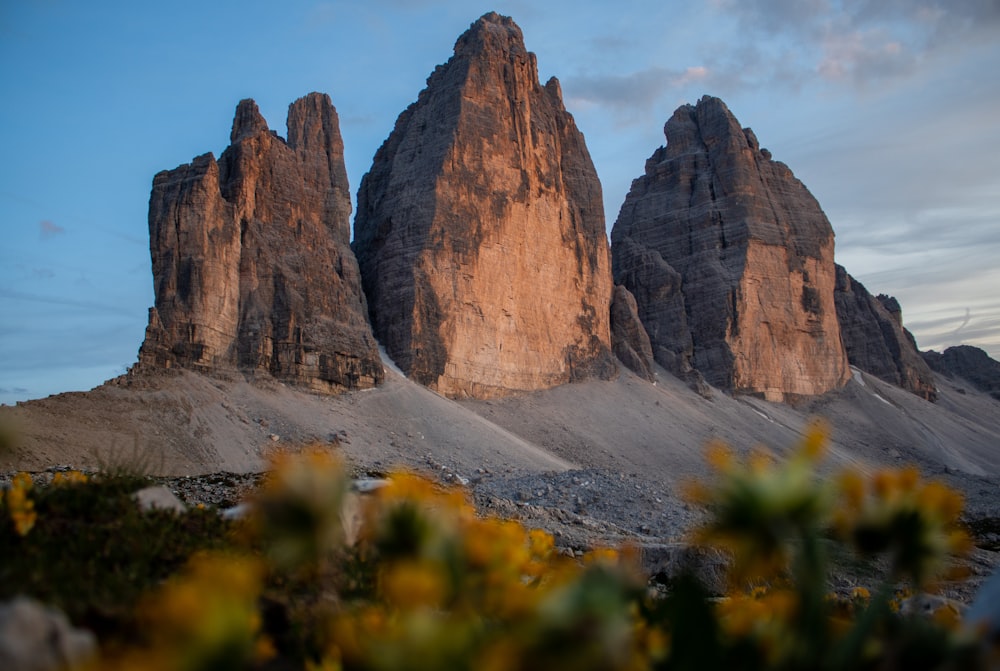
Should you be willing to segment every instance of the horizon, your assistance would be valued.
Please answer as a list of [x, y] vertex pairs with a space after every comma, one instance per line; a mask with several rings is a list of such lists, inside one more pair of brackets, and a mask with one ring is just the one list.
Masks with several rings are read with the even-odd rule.
[[0, 171], [0, 215], [7, 243], [0, 255], [0, 404], [93, 388], [134, 364], [153, 298], [146, 212], [153, 175], [210, 151], [218, 156], [227, 144], [237, 102], [253, 97], [271, 129], [284, 137], [287, 105], [313, 90], [329, 94], [340, 117], [352, 197], [399, 114], [416, 98], [435, 66], [450, 58], [455, 41], [477, 18], [494, 9], [519, 24], [528, 50], [537, 54], [540, 79], [559, 78], [567, 110], [576, 118], [601, 179], [608, 234], [631, 182], [663, 140], [662, 126], [679, 105], [716, 95], [815, 196], [837, 232], [837, 260], [873, 294], [893, 294], [902, 305], [904, 322], [923, 351], [968, 343], [1000, 359], [1000, 170], [1000, 82], [991, 73], [1000, 56], [1000, 7], [942, 0], [884, 5], [717, 0], [669, 5], [645, 1], [611, 9], [558, 2], [539, 8], [519, 1], [487, 3], [379, 0], [360, 7], [338, 2], [289, 3], [261, 20], [270, 3], [193, 3], [149, 8], [114, 2], [96, 8], [55, 1], [0, 9], [3, 105], [0, 120], [8, 157]]

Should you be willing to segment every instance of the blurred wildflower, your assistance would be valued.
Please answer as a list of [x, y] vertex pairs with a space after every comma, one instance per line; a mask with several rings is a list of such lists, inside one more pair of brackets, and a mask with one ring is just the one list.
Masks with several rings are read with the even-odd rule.
[[53, 476], [52, 483], [53, 486], [62, 486], [83, 484], [87, 483], [89, 479], [87, 475], [77, 470], [71, 470], [64, 472], [58, 472]]
[[342, 463], [336, 456], [317, 447], [297, 454], [281, 453], [272, 460], [271, 468], [254, 501], [254, 513], [250, 519], [250, 527], [264, 544], [269, 558], [276, 566], [284, 570], [316, 566], [344, 547], [342, 508], [348, 488], [348, 479]]
[[33, 487], [33, 482], [29, 473], [19, 472], [13, 477], [10, 486], [5, 495], [5, 501], [9, 516], [18, 535], [25, 536], [31, 531], [37, 519], [37, 515], [34, 509], [34, 502], [28, 496]]
[[834, 526], [842, 537], [851, 541], [860, 552], [867, 554], [889, 552], [893, 573], [898, 578], [909, 578], [919, 587], [925, 586], [945, 565], [950, 556], [964, 554], [970, 548], [970, 541], [958, 523], [964, 505], [961, 496], [941, 483], [922, 481], [914, 468], [878, 470], [867, 481], [856, 473], [848, 472], [839, 477], [840, 505], [834, 515]]
[[707, 459], [717, 474], [713, 482], [696, 485], [688, 490], [707, 508], [712, 518], [697, 534], [702, 542], [723, 548], [734, 554], [733, 577], [739, 580], [775, 577], [786, 569], [790, 560], [788, 539], [815, 533], [827, 520], [832, 491], [817, 480], [815, 466], [823, 451], [824, 432], [821, 425], [813, 424], [808, 430], [800, 446], [785, 463], [779, 463], [766, 457], [761, 451], [755, 450], [748, 463], [741, 463], [726, 446], [716, 442], [709, 446]]
[[203, 553], [194, 556], [183, 570], [140, 604], [140, 617], [148, 637], [148, 647], [132, 649], [107, 664], [113, 669], [163, 669], [173, 671], [206, 671], [246, 669], [251, 664], [262, 662], [276, 653], [270, 639], [260, 633], [261, 621], [257, 603], [262, 588], [263, 566], [251, 558], [231, 554]]

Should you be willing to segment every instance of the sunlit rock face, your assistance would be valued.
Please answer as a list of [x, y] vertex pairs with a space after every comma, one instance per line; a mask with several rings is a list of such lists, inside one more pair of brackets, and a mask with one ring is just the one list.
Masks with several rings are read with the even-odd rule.
[[288, 112], [286, 141], [270, 131], [252, 99], [238, 104], [228, 147], [217, 161], [210, 153], [197, 157], [192, 163], [155, 175], [149, 208], [149, 223], [155, 297], [139, 365], [156, 367], [179, 366], [206, 371], [236, 370], [265, 375], [324, 393], [375, 386], [383, 379], [382, 365], [368, 319], [356, 260], [349, 246], [351, 204], [337, 114], [328, 96], [314, 93], [292, 103]]
[[903, 327], [901, 308], [895, 298], [884, 295], [872, 296], [864, 286], [838, 265], [835, 298], [841, 333], [850, 364], [872, 375], [908, 390], [929, 401], [937, 400], [937, 391], [932, 371], [918, 351], [912, 334]]
[[680, 375], [694, 367], [710, 384], [732, 392], [754, 394], [779, 401], [820, 394], [843, 385], [850, 375], [834, 302], [834, 238], [831, 225], [816, 200], [784, 164], [772, 160], [749, 129], [743, 129], [721, 100], [705, 96], [695, 105], [681, 106], [665, 125], [666, 146], [657, 149], [647, 161], [644, 175], [634, 181], [612, 231], [615, 278], [634, 294], [657, 361]]
[[556, 79], [540, 86], [535, 55], [526, 51], [521, 32], [511, 19], [490, 13], [478, 20], [457, 41], [452, 58], [433, 72], [417, 101], [400, 115], [390, 136], [378, 151], [359, 191], [354, 242], [376, 335], [398, 365], [414, 379], [447, 396], [485, 398], [544, 388], [592, 376], [608, 377], [617, 371], [610, 352], [609, 311], [612, 283], [600, 184], [581, 133], [564, 107]]

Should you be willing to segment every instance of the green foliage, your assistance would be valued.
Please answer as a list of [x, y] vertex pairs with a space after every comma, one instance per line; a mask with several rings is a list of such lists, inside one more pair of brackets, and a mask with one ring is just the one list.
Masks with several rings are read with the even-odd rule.
[[134, 477], [97, 477], [85, 483], [34, 488], [36, 520], [31, 531], [22, 537], [8, 519], [0, 520], [0, 546], [5, 549], [0, 568], [0, 598], [7, 599], [19, 594], [28, 594], [63, 609], [74, 623], [88, 627], [104, 637], [121, 637], [132, 624], [134, 608], [140, 597], [180, 568], [195, 550], [226, 544], [227, 524], [214, 512], [196, 509], [182, 515], [161, 511], [142, 512], [131, 497], [133, 492], [149, 483]]

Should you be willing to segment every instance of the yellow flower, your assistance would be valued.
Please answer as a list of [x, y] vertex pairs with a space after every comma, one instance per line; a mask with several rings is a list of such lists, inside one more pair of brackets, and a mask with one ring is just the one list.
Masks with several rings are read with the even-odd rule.
[[85, 474], [77, 470], [72, 470], [65, 472], [59, 472], [54, 475], [52, 481], [52, 485], [57, 486], [83, 484], [88, 482], [88, 476]]
[[825, 456], [827, 448], [827, 437], [830, 432], [828, 424], [824, 420], [817, 418], [813, 418], [807, 426], [800, 445], [799, 450], [805, 459], [814, 462], [818, 462]]
[[239, 659], [261, 661], [274, 653], [273, 643], [259, 636], [261, 621], [256, 604], [262, 589], [263, 569], [256, 560], [242, 556], [213, 553], [200, 553], [193, 556], [182, 572], [172, 578], [156, 592], [144, 599], [139, 610], [153, 633], [152, 648], [146, 652], [150, 659], [171, 660], [166, 667], [190, 669], [210, 668], [219, 661], [234, 663]]
[[721, 473], [726, 473], [731, 471], [736, 464], [736, 461], [731, 448], [725, 443], [720, 440], [712, 440], [706, 447], [706, 460], [713, 469]]
[[33, 527], [37, 519], [37, 515], [34, 509], [34, 502], [29, 498], [28, 493], [34, 486], [30, 474], [23, 472], [19, 472], [12, 479], [11, 485], [5, 496], [9, 516], [14, 525], [16, 533], [22, 537], [27, 535]]
[[447, 594], [447, 584], [443, 566], [435, 566], [428, 562], [408, 561], [400, 561], [387, 566], [380, 575], [379, 580], [380, 592], [388, 605], [405, 610], [410, 610], [421, 607], [437, 608], [442, 605]]
[[306, 449], [298, 453], [280, 453], [272, 458], [271, 469], [255, 498], [254, 514], [249, 522], [250, 531], [264, 541], [269, 558], [280, 568], [288, 570], [317, 565], [345, 546], [345, 535], [342, 514], [348, 483], [342, 460], [325, 449], [317, 447]]
[[917, 469], [909, 467], [902, 469], [880, 469], [866, 480], [856, 472], [850, 471], [840, 476], [837, 482], [841, 493], [840, 505], [835, 514], [835, 527], [842, 536], [850, 539], [860, 551], [868, 554], [891, 552], [893, 568], [898, 577], [910, 576], [918, 585], [922, 585], [944, 567], [948, 556], [964, 554], [970, 547], [968, 537], [958, 526], [963, 504], [962, 496], [939, 482], [922, 482]]

